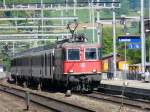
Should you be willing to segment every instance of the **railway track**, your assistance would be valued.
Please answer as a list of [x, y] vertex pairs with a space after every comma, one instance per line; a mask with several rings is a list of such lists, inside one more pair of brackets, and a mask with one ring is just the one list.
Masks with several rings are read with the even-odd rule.
[[126, 97], [118, 96], [114, 95], [106, 94], [100, 92], [96, 92], [96, 91], [90, 94], [80, 94], [82, 95], [96, 100], [100, 100], [113, 103], [118, 104], [121, 106], [128, 106], [134, 108], [136, 108], [142, 110], [150, 111], [150, 101], [141, 100], [139, 99], [140, 100], [136, 99], [138, 100], [132, 99], [130, 99]]
[[12, 87], [6, 86], [8, 85], [0, 84], [0, 91], [2, 91], [16, 96], [21, 98], [25, 99], [26, 97], [27, 92], [29, 92], [30, 101], [39, 105], [47, 108], [54, 111], [59, 112], [93, 112], [95, 111], [84, 107], [79, 106], [69, 103], [62, 101], [58, 99], [45, 96], [37, 93], [33, 93], [33, 92], [20, 89]]

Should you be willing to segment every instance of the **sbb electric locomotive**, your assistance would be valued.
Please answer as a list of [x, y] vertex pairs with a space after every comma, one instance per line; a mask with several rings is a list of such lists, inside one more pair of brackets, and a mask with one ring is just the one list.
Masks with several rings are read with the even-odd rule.
[[101, 56], [101, 47], [97, 44], [91, 44], [79, 42], [77, 43], [66, 43], [68, 42], [61, 44], [55, 44], [50, 46], [46, 46], [34, 48], [18, 54], [12, 58], [11, 63], [12, 69], [11, 67], [12, 78], [16, 81], [20, 82], [21, 83], [25, 83], [30, 84], [34, 82], [44, 85], [45, 82], [50, 84], [55, 83], [66, 86], [70, 88], [75, 89], [75, 88], [79, 90], [84, 89], [93, 89], [91, 88], [96, 87], [100, 84], [102, 67]]
[[71, 42], [70, 39], [66, 39], [63, 41], [61, 41], [51, 45], [34, 48], [28, 50], [15, 55], [12, 59], [11, 62], [11, 75], [15, 82], [21, 83], [25, 83], [27, 85], [31, 85], [35, 84], [44, 86], [45, 85], [57, 85], [71, 89], [78, 90], [91, 90], [98, 87], [100, 83], [101, 79], [102, 66], [101, 53], [101, 46], [98, 44], [92, 44], [85, 42], [85, 38], [82, 36], [75, 36], [75, 39]]

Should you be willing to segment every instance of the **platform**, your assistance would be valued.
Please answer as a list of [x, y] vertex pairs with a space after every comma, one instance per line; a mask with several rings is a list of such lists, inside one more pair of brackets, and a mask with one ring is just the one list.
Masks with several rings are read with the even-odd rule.
[[124, 82], [128, 83], [127, 84], [127, 86], [125, 88], [125, 94], [128, 96], [139, 98], [146, 99], [150, 100], [150, 83], [142, 82], [144, 81], [130, 80], [103, 80], [102, 79], [100, 88], [99, 90], [101, 91], [114, 93], [121, 94], [122, 91], [124, 86]]
[[150, 90], [150, 83], [147, 83], [143, 81], [131, 80], [102, 80], [101, 84], [102, 83], [103, 84], [110, 85], [123, 86], [123, 83], [126, 82], [128, 83], [127, 87], [136, 88], [142, 89], [146, 89]]

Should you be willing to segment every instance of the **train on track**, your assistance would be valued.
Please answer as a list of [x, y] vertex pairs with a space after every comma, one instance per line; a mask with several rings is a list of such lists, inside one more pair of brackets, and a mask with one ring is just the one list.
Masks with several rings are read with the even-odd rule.
[[100, 85], [102, 69], [102, 64], [101, 55], [102, 57], [101, 46], [98, 44], [92, 44], [85, 42], [85, 37], [80, 35], [80, 36], [75, 35], [77, 36], [72, 36], [75, 38], [70, 39], [66, 39], [62, 40], [50, 45], [33, 48], [23, 52], [17, 54], [12, 58], [11, 63], [12, 68], [11, 69], [11, 75], [14, 81], [22, 84], [24, 83], [27, 85], [39, 85], [43, 86], [48, 85], [57, 85], [60, 87], [64, 87], [73, 90], [77, 90], [90, 91], [94, 89], [92, 88], [96, 88]]

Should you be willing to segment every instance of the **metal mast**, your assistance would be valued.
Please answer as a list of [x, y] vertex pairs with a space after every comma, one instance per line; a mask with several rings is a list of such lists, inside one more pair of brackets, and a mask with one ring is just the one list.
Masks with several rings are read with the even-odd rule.
[[[101, 37], [102, 35], [101, 34], [102, 33], [100, 29], [101, 28], [101, 26], [99, 22], [97, 22], [97, 25], [96, 28], [97, 28], [97, 42], [101, 45], [103, 43], [101, 42], [102, 39], [101, 39], [102, 37]], [[99, 10], [97, 9], [97, 21], [100, 21], [100, 13], [99, 13]], [[97, 8], [99, 5], [100, 0], [97, 0]], [[100, 36], [101, 35], [101, 36]]]
[[4, 7], [6, 3], [5, 0], [3, 0], [3, 5]]
[[[115, 10], [115, 3], [113, 3], [113, 23], [112, 21], [113, 27], [113, 61], [114, 67], [113, 65], [114, 69], [114, 77], [116, 77], [116, 19], [115, 15], [116, 17]], [[112, 1], [115, 2], [115, 0]]]
[[94, 43], [95, 41], [95, 16], [94, 12], [95, 14], [94, 7], [94, 3], [93, 5], [94, 0], [92, 0], [92, 17], [93, 15], [92, 20], [93, 29], [92, 36], [93, 34], [93, 38], [92, 42]]
[[77, 4], [77, 0], [74, 0], [74, 16], [76, 16], [76, 10]]
[[[149, 21], [150, 19], [150, 0], [149, 1]], [[150, 44], [148, 50], [149, 48], [149, 63], [150, 61]], [[149, 37], [149, 42], [150, 40], [150, 35]], [[149, 30], [150, 30], [150, 29], [149, 28]]]
[[146, 62], [145, 58], [146, 54], [145, 49], [145, 36], [144, 23], [144, 0], [141, 0], [141, 51], [142, 55], [141, 59], [142, 63], [142, 72], [145, 73], [145, 60]]
[[43, 27], [44, 23], [43, 18], [43, 0], [41, 0], [41, 21], [42, 27], [41, 25], [42, 31], [41, 31], [43, 35]]

